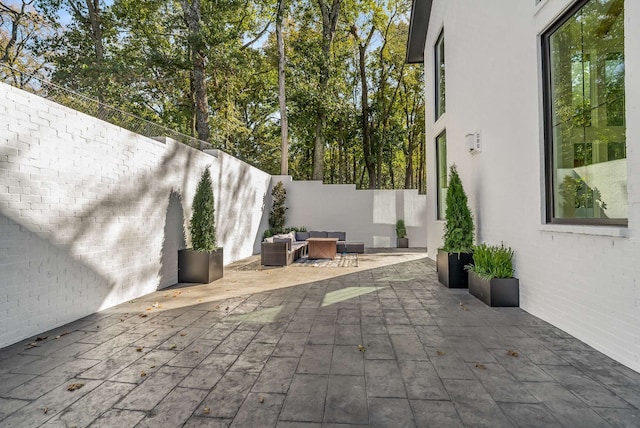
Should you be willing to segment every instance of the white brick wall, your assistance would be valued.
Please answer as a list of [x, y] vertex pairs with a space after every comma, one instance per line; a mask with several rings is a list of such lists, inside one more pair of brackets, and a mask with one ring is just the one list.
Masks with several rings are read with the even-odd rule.
[[191, 215], [191, 202], [203, 168], [210, 167], [214, 183], [218, 244], [224, 247], [226, 264], [253, 254], [265, 224], [263, 204], [269, 187], [270, 176], [221, 152], [203, 153], [168, 139], [157, 141], [140, 136], [6, 85], [0, 83], [0, 347], [97, 311], [177, 282], [177, 250], [184, 246], [182, 231]]
[[[434, 123], [433, 102], [427, 103], [427, 143], [429, 208], [428, 213], [428, 245], [431, 257], [435, 257], [435, 250], [441, 243], [443, 222], [435, 220], [435, 138], [443, 129], [447, 129], [447, 154], [449, 163], [457, 163], [476, 221], [479, 242], [504, 243], [515, 248], [517, 275], [520, 279], [521, 307], [564, 330], [633, 369], [640, 371], [640, 244], [638, 237], [640, 225], [640, 150], [637, 143], [640, 135], [640, 1], [625, 1], [625, 48], [628, 197], [629, 203], [629, 228], [546, 226], [543, 211], [544, 178], [539, 35], [574, 1], [566, 0], [551, 0], [541, 3], [500, 0], [489, 2], [436, 0], [433, 6], [425, 50], [425, 76], [427, 100], [432, 100], [433, 76], [433, 46], [442, 28], [445, 32], [447, 93], [446, 114]], [[482, 153], [472, 156], [466, 152], [464, 135], [474, 131], [482, 131]]]

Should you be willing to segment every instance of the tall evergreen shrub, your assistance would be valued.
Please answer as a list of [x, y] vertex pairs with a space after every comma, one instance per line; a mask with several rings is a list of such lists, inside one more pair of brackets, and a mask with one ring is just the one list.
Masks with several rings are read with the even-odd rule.
[[216, 238], [214, 208], [214, 201], [211, 177], [208, 168], [205, 168], [197, 187], [192, 206], [192, 216], [190, 220], [190, 226], [192, 245], [193, 249], [199, 251], [214, 251], [216, 248]]
[[472, 252], [473, 248], [474, 227], [473, 220], [468, 204], [467, 196], [464, 191], [462, 183], [457, 171], [457, 167], [454, 163], [450, 168], [450, 178], [446, 198], [446, 211], [445, 215], [446, 223], [444, 237], [444, 244], [443, 249], [450, 253], [467, 253]]
[[279, 181], [273, 188], [271, 193], [273, 200], [273, 205], [270, 213], [269, 222], [270, 228], [276, 233], [281, 233], [284, 231], [284, 227], [286, 220], [286, 210], [288, 209], [286, 206], [286, 189], [282, 181]]

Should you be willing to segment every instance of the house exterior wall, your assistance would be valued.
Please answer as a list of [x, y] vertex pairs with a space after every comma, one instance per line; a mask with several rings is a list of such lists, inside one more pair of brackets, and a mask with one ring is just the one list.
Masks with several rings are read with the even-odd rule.
[[224, 247], [225, 264], [254, 254], [264, 228], [265, 200], [271, 176], [221, 152], [214, 151], [206, 154], [169, 139], [155, 140], [143, 137], [0, 82], [0, 347], [177, 282], [177, 250], [189, 244], [184, 234], [191, 215], [191, 204], [202, 170], [209, 167], [213, 178], [218, 246]]
[[308, 230], [343, 231], [347, 233], [347, 240], [351, 242], [363, 242], [366, 248], [396, 248], [396, 239], [395, 226], [398, 219], [405, 220], [410, 247], [425, 248], [427, 243], [426, 224], [426, 195], [421, 195], [415, 190], [357, 190], [353, 184], [323, 184], [319, 181], [293, 181], [290, 176], [273, 176], [272, 186], [282, 181], [287, 191], [286, 204], [288, 208], [286, 226], [304, 226]]
[[[640, 215], [640, 88], [640, 1], [625, 0], [626, 125], [628, 190], [628, 227], [548, 225], [545, 218], [543, 113], [540, 35], [574, 2], [567, 0], [526, 1], [496, 0], [490, 2], [437, 0], [433, 3], [425, 47], [426, 127], [428, 184], [427, 237], [430, 257], [435, 259], [437, 247], [441, 246], [444, 222], [436, 220], [435, 137], [446, 128], [448, 164], [456, 163], [469, 199], [477, 230], [477, 241], [495, 244], [502, 242], [515, 249], [516, 276], [520, 278], [520, 304], [523, 309], [557, 326], [636, 371], [640, 371]], [[442, 28], [445, 34], [446, 80], [446, 112], [438, 121], [434, 121], [434, 58], [433, 47]], [[465, 134], [481, 132], [482, 152], [474, 155], [466, 151]]]

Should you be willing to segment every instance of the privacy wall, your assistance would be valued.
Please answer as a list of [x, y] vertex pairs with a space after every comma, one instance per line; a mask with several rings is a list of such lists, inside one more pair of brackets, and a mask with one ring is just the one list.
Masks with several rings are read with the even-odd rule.
[[189, 244], [185, 229], [191, 214], [191, 204], [202, 169], [209, 168], [213, 177], [218, 245], [224, 247], [225, 264], [252, 255], [259, 246], [261, 231], [266, 226], [265, 204], [270, 183], [269, 175], [219, 151], [201, 152], [169, 139], [151, 140], [7, 85], [0, 83], [0, 347], [177, 282], [177, 250]]
[[343, 231], [347, 233], [347, 240], [353, 242], [363, 242], [366, 248], [385, 248], [396, 247], [396, 238], [395, 227], [397, 220], [401, 219], [405, 221], [410, 246], [425, 248], [427, 243], [426, 226], [427, 196], [418, 194], [417, 190], [356, 190], [355, 185], [349, 184], [338, 185], [324, 184], [319, 181], [292, 181], [291, 177], [273, 176], [272, 184], [282, 181], [287, 191], [287, 226], [304, 226], [308, 230]]

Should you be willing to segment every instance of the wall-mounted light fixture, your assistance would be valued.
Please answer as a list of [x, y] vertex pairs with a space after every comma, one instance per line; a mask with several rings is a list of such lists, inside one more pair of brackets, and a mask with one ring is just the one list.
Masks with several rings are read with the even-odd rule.
[[481, 152], [481, 138], [480, 133], [478, 130], [477, 132], [469, 133], [465, 135], [466, 142], [468, 151], [472, 154], [476, 154]]

